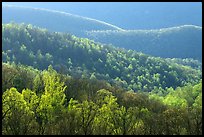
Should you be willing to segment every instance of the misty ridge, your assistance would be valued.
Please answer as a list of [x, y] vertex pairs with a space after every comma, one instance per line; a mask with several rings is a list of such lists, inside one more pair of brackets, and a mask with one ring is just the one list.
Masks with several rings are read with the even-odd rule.
[[193, 25], [189, 25], [177, 26], [169, 28], [154, 29], [146, 30], [126, 30], [121, 28], [101, 21], [67, 13], [63, 12], [44, 9], [36, 8], [29, 8], [14, 6], [3, 6], [3, 23], [8, 23], [12, 21], [19, 23], [22, 22], [32, 24], [50, 30], [50, 31], [65, 32], [81, 37], [88, 38], [101, 43], [107, 44], [111, 44], [114, 46], [123, 48], [127, 49], [131, 49], [151, 55], [156, 56], [162, 57], [177, 58], [191, 58], [196, 59], [202, 61], [202, 27]]

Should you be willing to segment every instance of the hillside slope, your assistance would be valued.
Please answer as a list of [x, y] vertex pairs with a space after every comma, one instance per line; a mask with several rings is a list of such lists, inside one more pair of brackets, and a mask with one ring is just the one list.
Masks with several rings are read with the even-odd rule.
[[183, 86], [190, 82], [191, 83], [197, 83], [201, 78], [201, 70], [197, 69], [193, 69], [189, 66], [185, 66], [172, 60], [170, 61], [157, 57], [150, 56], [131, 50], [127, 50], [97, 43], [88, 39], [80, 38], [67, 34], [52, 32], [29, 25], [21, 24], [22, 25], [14, 24], [3, 24], [2, 27], [2, 62], [7, 62], [8, 61], [33, 66], [39, 69], [46, 69], [50, 64], [57, 70], [62, 73], [70, 74], [71, 76], [85, 78], [104, 80], [127, 89], [136, 91], [140, 90], [145, 91], [150, 91], [157, 88], [162, 88], [171, 87], [175, 88], [178, 86]]
[[167, 58], [191, 58], [196, 59], [201, 61], [202, 59], [202, 27], [195, 26], [191, 25], [184, 25], [182, 26], [174, 27], [170, 28], [166, 28], [155, 30], [127, 30], [119, 31], [115, 30], [103, 31], [91, 31], [87, 32], [87, 34], [88, 38], [89, 38], [102, 43], [111, 44], [118, 47], [122, 47], [128, 49], [132, 49], [138, 51], [155, 56], [157, 56]]

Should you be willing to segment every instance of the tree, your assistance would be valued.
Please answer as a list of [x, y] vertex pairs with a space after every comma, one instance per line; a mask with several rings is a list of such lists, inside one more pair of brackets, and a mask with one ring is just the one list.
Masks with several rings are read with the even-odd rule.
[[118, 107], [117, 101], [116, 103], [117, 98], [113, 96], [111, 92], [107, 90], [103, 89], [97, 91], [96, 99], [96, 103], [99, 107], [98, 113], [97, 114], [94, 120], [95, 134], [106, 135], [110, 134], [114, 134], [115, 127], [114, 123], [117, 122], [114, 114], [117, 110], [119, 106]]
[[9, 89], [3, 93], [2, 100], [2, 108], [3, 106], [2, 115], [2, 125], [3, 125], [2, 129], [2, 133], [4, 134], [17, 135], [34, 134], [36, 132], [32, 132], [32, 127], [35, 123], [34, 118], [34, 112], [31, 110], [30, 109], [22, 94], [18, 92], [16, 88], [11, 88]]
[[94, 102], [90, 101], [83, 101], [80, 105], [80, 111], [79, 109], [80, 115], [80, 121], [81, 133], [85, 135], [92, 135], [93, 133], [93, 125], [94, 119], [97, 113], [98, 107]]
[[192, 118], [191, 116], [192, 120], [192, 128], [194, 129], [193, 132], [194, 135], [202, 135], [202, 91], [197, 97], [195, 100], [195, 104], [194, 102], [192, 112]]
[[80, 117], [81, 116], [80, 113], [80, 103], [76, 100], [75, 100], [72, 98], [71, 98], [68, 103], [68, 105], [66, 111], [65, 110], [62, 116], [62, 120], [61, 118], [58, 123], [58, 127], [57, 129], [61, 135], [76, 135], [81, 133], [80, 130], [81, 126], [79, 125], [81, 124]]
[[43, 76], [42, 76], [45, 87], [44, 92], [41, 96], [40, 98], [39, 107], [37, 108], [37, 112], [39, 116], [42, 121], [41, 126], [42, 128], [41, 133], [44, 134], [45, 130], [45, 124], [47, 127], [46, 134], [55, 134], [55, 132], [52, 126], [57, 122], [61, 115], [64, 109], [64, 104], [66, 97], [64, 93], [66, 87], [63, 82], [60, 82], [60, 79], [58, 75], [57, 77], [57, 73], [50, 65], [48, 68], [48, 71], [43, 71]]

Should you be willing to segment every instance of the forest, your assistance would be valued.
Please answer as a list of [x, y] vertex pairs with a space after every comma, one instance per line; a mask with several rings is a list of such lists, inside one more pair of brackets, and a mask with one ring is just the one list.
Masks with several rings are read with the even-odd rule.
[[102, 44], [86, 38], [80, 38], [68, 33], [54, 32], [28, 24], [8, 23], [10, 24], [2, 24], [2, 126], [2, 134], [5, 135], [105, 135], [202, 135], [202, 64], [200, 61], [190, 58], [185, 59], [156, 57], [132, 50], [114, 47], [106, 44]]
[[3, 74], [2, 85], [5, 85], [7, 90], [3, 92], [2, 101], [3, 105], [2, 118], [2, 134], [21, 135], [33, 134], [40, 135], [125, 135], [202, 135], [202, 81], [193, 85], [189, 84], [183, 87], [178, 87], [174, 90], [173, 88], [169, 88], [162, 92], [153, 91], [149, 94], [142, 92], [132, 92], [113, 86], [103, 81], [84, 79], [78, 79], [62, 74], [57, 73], [50, 65], [47, 70], [40, 71], [31, 67], [20, 66], [15, 64], [4, 63], [2, 64]]

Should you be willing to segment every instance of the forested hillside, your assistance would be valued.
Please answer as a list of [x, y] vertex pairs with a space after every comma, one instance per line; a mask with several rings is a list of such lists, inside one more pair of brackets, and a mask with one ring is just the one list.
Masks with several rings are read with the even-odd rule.
[[173, 88], [168, 88], [163, 92], [153, 91], [149, 94], [128, 92], [122, 89], [112, 86], [106, 82], [97, 80], [79, 79], [57, 73], [50, 65], [47, 70], [40, 71], [31, 67], [7, 63], [2, 63], [2, 83], [3, 87], [2, 106], [2, 134], [5, 135], [202, 135], [202, 80], [197, 84], [194, 85], [190, 84], [184, 87], [178, 87], [174, 90]]
[[192, 58], [201, 61], [202, 59], [202, 27], [195, 26], [191, 25], [185, 25], [181, 26], [169, 28], [165, 28], [156, 30], [125, 30], [121, 31], [115, 30], [104, 30], [88, 31], [87, 34], [88, 38], [92, 39], [98, 42], [109, 44], [111, 44], [115, 46], [124, 48], [128, 49], [132, 49], [138, 51], [155, 56], [157, 56], [167, 58]]
[[[201, 23], [201, 4], [190, 3], [186, 4], [180, 3], [156, 3], [155, 8], [153, 3], [103, 3], [50, 3], [37, 4], [42, 8], [33, 8], [37, 3], [20, 3], [21, 7], [8, 5], [8, 2], [3, 2], [2, 13], [2, 129], [2, 135], [202, 135], [202, 27], [182, 24]], [[126, 30], [108, 23], [98, 20], [71, 14], [70, 10], [74, 10], [80, 13], [85, 9], [88, 11], [78, 15], [84, 15], [88, 12], [99, 19], [110, 19], [112, 23], [121, 24], [128, 26], [137, 25], [135, 29], [146, 26], [145, 30]], [[181, 24], [180, 26], [165, 28], [160, 26], [174, 26], [173, 24]], [[167, 16], [166, 11], [173, 13]], [[117, 23], [118, 18], [124, 20]], [[22, 7], [28, 4], [32, 7]], [[98, 14], [100, 9], [106, 9], [99, 12], [103, 13]], [[101, 18], [103, 14], [108, 18]], [[113, 13], [116, 9], [121, 11]], [[184, 13], [188, 8], [190, 12]], [[152, 30], [149, 28], [162, 28]], [[92, 13], [91, 8], [96, 8]], [[48, 9], [40, 9], [48, 6]], [[172, 5], [174, 10], [170, 11]], [[58, 4], [63, 5], [57, 8]], [[117, 14], [116, 18], [111, 17]], [[182, 13], [177, 13], [178, 9]], [[144, 21], [149, 18], [149, 22]], [[125, 20], [128, 24], [123, 24]]]
[[80, 38], [74, 36], [66, 33], [50, 32], [45, 29], [40, 29], [31, 25], [19, 24], [2, 24], [2, 62], [13, 62], [31, 66], [41, 70], [45, 69], [50, 65], [52, 65], [54, 69], [61, 73], [70, 75], [74, 77], [105, 80], [112, 84], [135, 92], [140, 91], [145, 91], [149, 92], [158, 89], [175, 88], [179, 86], [183, 86], [189, 83], [194, 84], [198, 82], [201, 78], [201, 64], [193, 60], [187, 61], [180, 60], [180, 61], [165, 59], [151, 56], [131, 50], [127, 50], [97, 43], [88, 39]]
[[9, 23], [13, 21], [17, 23], [21, 23], [32, 24], [44, 28], [48, 29], [50, 31], [60, 32], [64, 32], [69, 33], [76, 36], [81, 37], [92, 39], [97, 42], [98, 42], [114, 45], [112, 46], [121, 47], [126, 49], [130, 49], [154, 56], [162, 57], [175, 58], [192, 58], [201, 61], [202, 59], [202, 27], [195, 26], [191, 25], [186, 25], [168, 28], [164, 28], [156, 30], [125, 30], [121, 28], [105, 22], [68, 13], [43, 9], [23, 7], [13, 6], [3, 6], [2, 15], [2, 23]]

